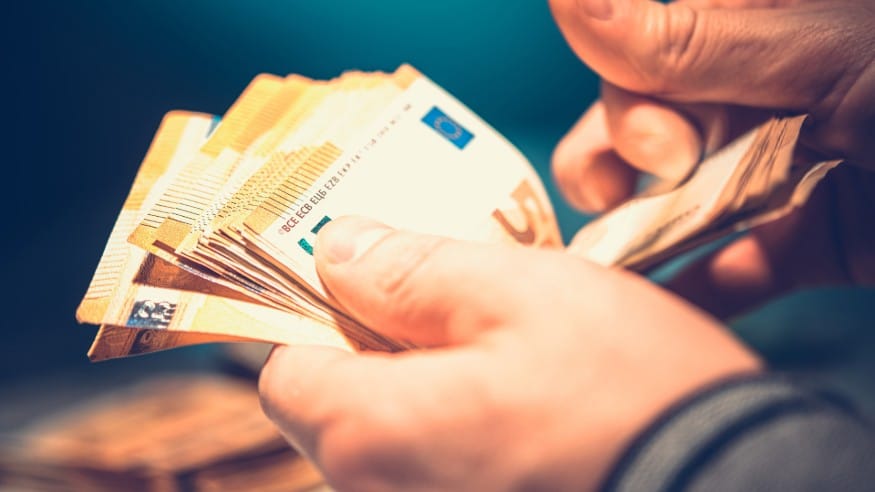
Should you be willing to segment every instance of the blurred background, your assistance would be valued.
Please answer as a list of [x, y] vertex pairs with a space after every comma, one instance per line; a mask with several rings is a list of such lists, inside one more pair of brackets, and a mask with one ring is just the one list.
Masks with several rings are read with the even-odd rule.
[[[0, 241], [3, 281], [2, 349], [0, 362], [0, 429], [13, 429], [42, 412], [57, 411], [94, 393], [158, 373], [213, 371], [222, 364], [216, 347], [198, 347], [130, 360], [91, 364], [84, 357], [95, 329], [75, 324], [74, 310], [84, 292], [141, 159], [163, 114], [175, 108], [222, 114], [254, 75], [264, 72], [330, 78], [347, 69], [392, 70], [405, 61], [414, 65], [473, 109], [519, 147], [548, 181], [566, 239], [587, 220], [565, 206], [550, 183], [549, 157], [555, 143], [597, 95], [597, 78], [574, 57], [555, 28], [545, 0], [447, 0], [440, 2], [321, 0], [317, 2], [291, 1], [219, 2], [205, 0], [49, 2], [36, 0], [17, 4], [4, 19], [4, 112], [8, 122], [4, 135], [4, 236]], [[870, 415], [875, 414], [875, 321], [875, 291], [859, 289], [835, 289], [795, 295], [733, 322], [733, 327], [778, 369], [801, 374], [811, 383], [836, 388], [853, 399]]]

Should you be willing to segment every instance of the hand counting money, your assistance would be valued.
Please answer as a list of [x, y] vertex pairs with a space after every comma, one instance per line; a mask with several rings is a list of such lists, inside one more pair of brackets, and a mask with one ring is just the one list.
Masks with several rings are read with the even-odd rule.
[[[397, 350], [410, 348], [404, 341], [387, 339], [360, 323], [335, 302], [318, 279], [312, 254], [317, 232], [331, 220], [346, 215], [366, 215], [394, 227], [467, 240], [516, 243], [534, 247], [562, 246], [555, 218], [541, 180], [521, 153], [476, 115], [413, 68], [405, 65], [392, 74], [351, 72], [329, 81], [262, 75], [255, 78], [221, 119], [203, 114], [171, 112], [164, 119], [143, 162], [76, 317], [82, 322], [102, 325], [89, 354], [93, 361], [140, 354], [196, 343], [244, 341], [324, 345], [353, 350]], [[775, 119], [704, 162], [686, 183], [664, 194], [634, 200], [582, 230], [576, 253], [605, 265], [636, 266], [651, 264], [696, 243], [775, 216], [804, 201], [817, 179], [835, 162], [795, 169], [790, 161], [802, 118]]]

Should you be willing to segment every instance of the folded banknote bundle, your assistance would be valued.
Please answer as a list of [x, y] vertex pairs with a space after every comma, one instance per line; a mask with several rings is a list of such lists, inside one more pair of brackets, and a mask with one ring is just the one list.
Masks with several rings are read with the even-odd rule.
[[[332, 220], [345, 215], [366, 215], [394, 227], [467, 240], [516, 243], [534, 247], [562, 247], [553, 210], [539, 176], [521, 153], [461, 103], [410, 66], [404, 65], [393, 73], [348, 72], [333, 80], [317, 81], [296, 75], [255, 77], [223, 117], [176, 111], [165, 116], [141, 165], [77, 315], [79, 322], [101, 325], [89, 355], [95, 361], [200, 343], [245, 341], [324, 345], [353, 350], [400, 350], [410, 347], [403, 341], [388, 339], [359, 322], [332, 299], [316, 273], [312, 254], [317, 232]], [[689, 178], [663, 193], [635, 198], [581, 230], [572, 252], [603, 265], [645, 268], [710, 239], [778, 217], [806, 200], [815, 184], [836, 162], [800, 165], [792, 159], [803, 116], [774, 118], [703, 161]]]

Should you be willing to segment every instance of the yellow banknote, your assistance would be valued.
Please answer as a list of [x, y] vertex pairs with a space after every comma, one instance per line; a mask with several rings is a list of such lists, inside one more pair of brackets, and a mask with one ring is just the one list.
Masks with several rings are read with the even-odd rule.
[[[102, 359], [148, 352], [184, 344], [247, 339], [265, 340], [280, 343], [308, 343], [350, 348], [355, 347], [338, 332], [324, 323], [259, 304], [236, 291], [210, 281], [193, 272], [182, 269], [125, 241], [147, 208], [161, 191], [162, 178], [168, 177], [185, 162], [185, 154], [192, 156], [216, 124], [212, 117], [173, 112], [165, 118], [147, 155], [117, 221], [92, 282], [77, 312], [80, 322], [108, 325], [99, 332], [92, 351], [92, 357]], [[368, 340], [375, 348], [392, 348], [375, 340]], [[138, 329], [126, 334], [119, 331], [123, 327]], [[185, 336], [177, 336], [176, 332], [186, 332]]]
[[[165, 118], [142, 165], [78, 314], [80, 321], [102, 325], [89, 355], [95, 360], [133, 355], [198, 343], [252, 341], [292, 344], [320, 344], [348, 349], [399, 350], [410, 345], [387, 339], [354, 319], [328, 295], [317, 274], [312, 254], [315, 236], [328, 222], [345, 215], [365, 215], [397, 228], [467, 240], [559, 248], [562, 244], [554, 213], [539, 175], [517, 149], [463, 104], [413, 68], [405, 64], [393, 73], [349, 72], [329, 81], [260, 75], [251, 82], [220, 122], [210, 116], [173, 112]], [[632, 200], [580, 230], [570, 252], [608, 266], [646, 268], [705, 241], [779, 217], [806, 200], [816, 184], [837, 162], [801, 165], [792, 159], [803, 117], [775, 117], [704, 160], [683, 183]]]

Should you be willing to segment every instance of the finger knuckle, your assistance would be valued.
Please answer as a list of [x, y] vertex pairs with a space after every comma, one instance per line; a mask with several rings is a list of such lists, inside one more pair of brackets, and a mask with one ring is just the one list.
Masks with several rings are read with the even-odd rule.
[[655, 126], [652, 120], [636, 117], [636, 111], [633, 110], [629, 112], [629, 117], [623, 119], [616, 131], [616, 135], [615, 139], [620, 142], [629, 142], [636, 152], [644, 156], [649, 157], [658, 156], [664, 151], [665, 147], [672, 143], [671, 136], [666, 133], [662, 127]]
[[702, 60], [707, 41], [704, 34], [707, 30], [702, 28], [706, 20], [702, 12], [681, 3], [673, 3], [662, 7], [646, 21], [647, 39], [656, 39], [654, 43], [637, 44], [644, 53], [637, 53], [634, 59], [639, 64], [638, 68], [648, 93], [663, 96], [670, 96], [679, 90], [678, 84], [683, 82], [683, 77]]

